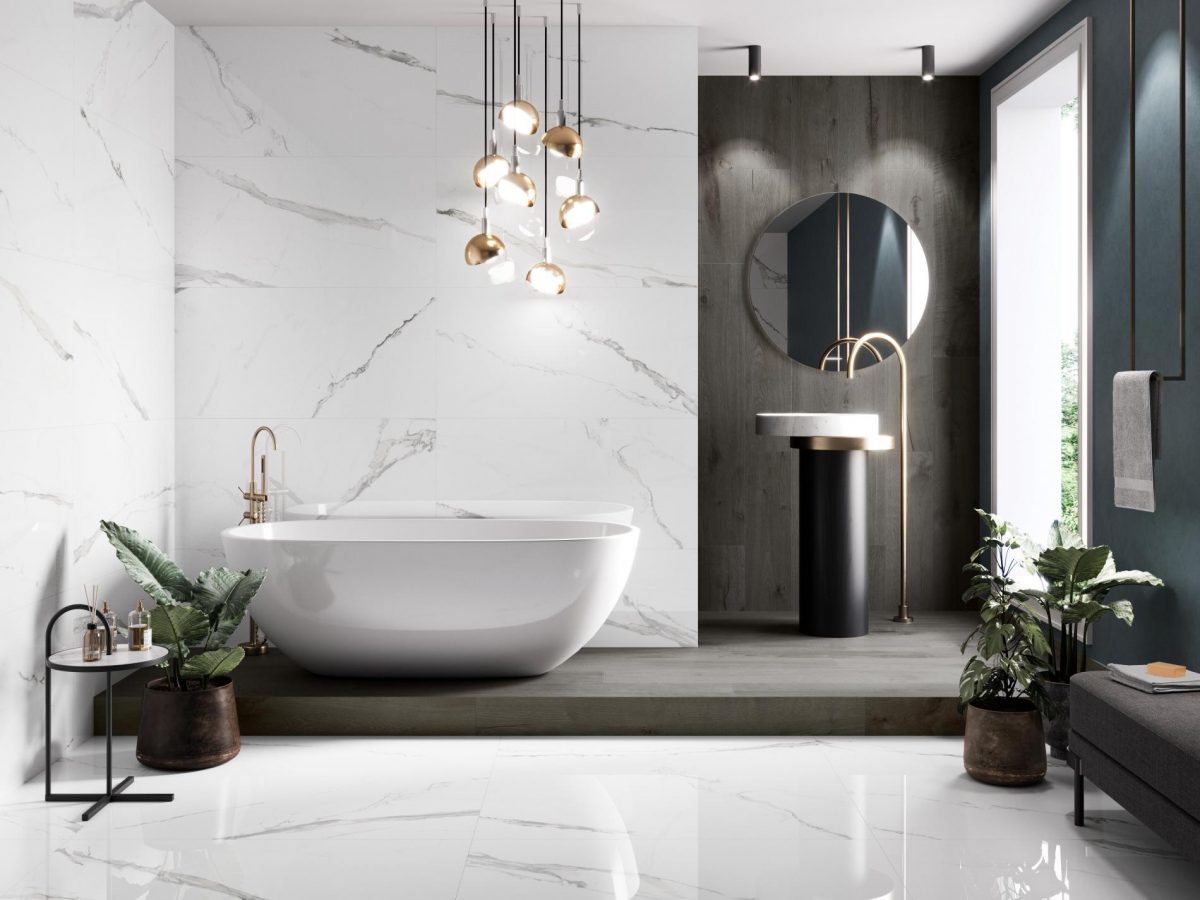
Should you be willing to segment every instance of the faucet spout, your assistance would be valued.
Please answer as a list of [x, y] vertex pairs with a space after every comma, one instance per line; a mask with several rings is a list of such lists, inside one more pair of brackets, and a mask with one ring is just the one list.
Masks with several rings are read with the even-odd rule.
[[900, 602], [898, 612], [893, 621], [904, 624], [912, 624], [907, 605], [908, 591], [907, 518], [908, 498], [908, 458], [909, 448], [907, 362], [900, 343], [893, 337], [883, 332], [870, 332], [857, 339], [850, 352], [847, 368], [847, 378], [854, 379], [856, 360], [861, 349], [865, 346], [875, 353], [871, 341], [882, 341], [892, 347], [898, 360], [900, 369], [900, 528], [901, 535], [900, 562]]
[[255, 462], [255, 456], [259, 435], [265, 432], [269, 436], [272, 450], [277, 450], [277, 441], [273, 430], [264, 425], [256, 429], [251, 438], [249, 462], [249, 487], [242, 494], [248, 505], [241, 521], [258, 524], [264, 521], [269, 497], [268, 487], [266, 453], [261, 456], [261, 465], [262, 485], [258, 485]]

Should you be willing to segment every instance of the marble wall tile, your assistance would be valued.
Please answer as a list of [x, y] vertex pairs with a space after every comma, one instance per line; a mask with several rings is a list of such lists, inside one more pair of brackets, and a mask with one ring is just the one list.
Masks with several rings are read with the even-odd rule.
[[426, 157], [434, 156], [436, 42], [433, 28], [359, 27], [179, 28], [176, 43], [176, 79], [180, 86], [176, 109], [176, 145], [179, 156]]
[[202, 287], [181, 289], [177, 296], [177, 391], [179, 416], [186, 418], [279, 418], [434, 417], [437, 399], [428, 386], [429, 375], [434, 369], [436, 319], [440, 302], [430, 288], [292, 288], [282, 289]]
[[[489, 273], [463, 265], [463, 245], [478, 230], [483, 197], [469, 177], [484, 140], [479, 28], [202, 28], [177, 30], [177, 546], [197, 567], [219, 560], [219, 531], [241, 515], [246, 442], [257, 423], [278, 424], [281, 448], [273, 470], [290, 503], [360, 497], [397, 500], [598, 499], [631, 502], [644, 535], [628, 592], [595, 642], [610, 645], [678, 646], [696, 643], [696, 134], [695, 31], [687, 29], [598, 29], [585, 33], [585, 104], [591, 99], [587, 188], [603, 209], [598, 227], [584, 241], [559, 229], [556, 208], [574, 183], [575, 166], [552, 158], [549, 167], [552, 254], [567, 270], [569, 293], [554, 301], [531, 294], [522, 277], [541, 252], [542, 212], [492, 207], [492, 223], [513, 252], [513, 284], [492, 285]], [[528, 27], [527, 96], [541, 99], [543, 60], [539, 29]], [[521, 165], [542, 183], [544, 162], [537, 139], [520, 140]], [[630, 52], [651, 56], [655, 92], [627, 65]], [[501, 69], [511, 62], [509, 39], [501, 34]]]
[[73, 145], [75, 160], [73, 199], [72, 258], [80, 264], [161, 284], [170, 278], [174, 266], [175, 246], [173, 160], [170, 146], [157, 146], [141, 139], [80, 107], [75, 112]]
[[0, 106], [4, 111], [0, 129], [0, 248], [46, 256], [63, 255], [63, 236], [70, 233], [72, 219], [73, 157], [72, 135], [75, 109], [68, 99], [17, 72], [5, 70], [0, 80]]
[[70, 96], [72, 69], [72, 35], [74, 12], [74, 0], [5, 0], [2, 6], [5, 26], [0, 32], [0, 65], [24, 76], [64, 97]]
[[87, 0], [74, 3], [73, 13], [71, 70], [73, 102], [90, 118], [106, 120], [155, 147], [166, 148], [173, 144], [174, 118], [162, 112], [172, 108], [174, 97], [174, 27], [145, 0]]
[[352, 158], [310, 159], [179, 158], [176, 184], [178, 253], [176, 260], [181, 286], [216, 281], [244, 286], [352, 286], [369, 287], [433, 285], [434, 215], [432, 208], [432, 161]]
[[695, 418], [697, 405], [695, 351], [696, 334], [695, 291], [674, 289], [632, 290], [572, 289], [564, 298], [531, 297], [523, 284], [517, 290], [525, 296], [500, 302], [481, 291], [450, 288], [440, 289], [437, 313], [437, 408], [440, 416], [453, 418], [607, 416], [658, 418]]
[[[56, 0], [6, 0], [0, 36], [0, 327], [0, 513], [0, 579], [11, 640], [0, 660], [0, 704], [8, 723], [0, 733], [0, 794], [39, 772], [43, 756], [43, 631], [55, 608], [82, 601], [84, 585], [94, 585], [120, 612], [131, 608], [134, 589], [99, 531], [100, 518], [114, 518], [136, 527], [169, 551], [173, 542], [174, 494], [173, 278], [174, 230], [172, 78], [174, 28], [143, 0], [97, 0], [85, 3]], [[91, 735], [91, 698], [103, 683], [88, 677], [63, 677], [53, 680], [54, 750], [59, 753]], [[55, 631], [54, 649], [78, 645], [82, 620], [69, 615]]]

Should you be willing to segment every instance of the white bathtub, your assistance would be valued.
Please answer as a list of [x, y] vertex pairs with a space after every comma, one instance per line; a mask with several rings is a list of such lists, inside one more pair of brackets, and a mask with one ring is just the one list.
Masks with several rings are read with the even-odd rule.
[[452, 518], [536, 519], [607, 522], [628, 525], [632, 524], [633, 508], [625, 504], [595, 501], [520, 501], [498, 500], [476, 501], [356, 501], [343, 503], [333, 502], [302, 504], [284, 510], [284, 520], [301, 520], [345, 518], [364, 519], [390, 518], [407, 519]]
[[267, 568], [268, 575], [250, 610], [272, 642], [303, 668], [324, 675], [386, 677], [482, 677], [538, 675], [559, 666], [596, 634], [619, 600], [632, 567], [640, 531], [633, 526], [605, 522], [450, 518], [416, 519], [380, 518], [332, 519], [244, 525], [221, 532], [228, 564], [235, 569]]

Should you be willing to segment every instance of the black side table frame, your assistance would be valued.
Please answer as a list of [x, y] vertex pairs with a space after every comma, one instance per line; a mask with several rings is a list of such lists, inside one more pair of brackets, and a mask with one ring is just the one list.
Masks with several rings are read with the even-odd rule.
[[[51, 775], [51, 667], [50, 663], [52, 630], [58, 619], [67, 612], [76, 611], [90, 612], [91, 608], [84, 604], [71, 604], [57, 611], [51, 618], [46, 628], [45, 639], [46, 662], [44, 683], [45, 687], [45, 801], [50, 802], [78, 802], [95, 801], [82, 815], [82, 821], [88, 821], [110, 803], [125, 802], [170, 802], [175, 798], [173, 793], [128, 794], [124, 792], [134, 781], [134, 776], [128, 776], [114, 787], [112, 771], [112, 668], [106, 669], [105, 710], [106, 730], [106, 788], [104, 794], [80, 793], [56, 793], [52, 790]], [[113, 646], [110, 626], [103, 616], [97, 616], [99, 622], [103, 623], [107, 637], [106, 646]]]

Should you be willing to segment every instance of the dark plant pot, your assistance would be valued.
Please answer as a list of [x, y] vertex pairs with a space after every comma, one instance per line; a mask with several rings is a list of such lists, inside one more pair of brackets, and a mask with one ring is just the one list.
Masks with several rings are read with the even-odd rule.
[[1021, 786], [1035, 784], [1043, 780], [1047, 766], [1046, 750], [1043, 725], [1040, 713], [1030, 701], [1022, 699], [970, 700], [966, 713], [964, 749], [964, 767], [970, 776], [981, 782], [1002, 786]]
[[144, 690], [136, 753], [138, 761], [151, 768], [185, 771], [202, 769], [224, 764], [240, 752], [240, 736], [233, 681], [228, 678], [215, 678], [209, 688], [201, 690], [169, 691], [165, 677], [149, 681]]
[[1053, 715], [1043, 717], [1043, 725], [1051, 756], [1056, 759], [1063, 760], [1067, 759], [1068, 737], [1070, 724], [1069, 705], [1069, 682], [1041, 681], [1047, 696], [1053, 706]]

